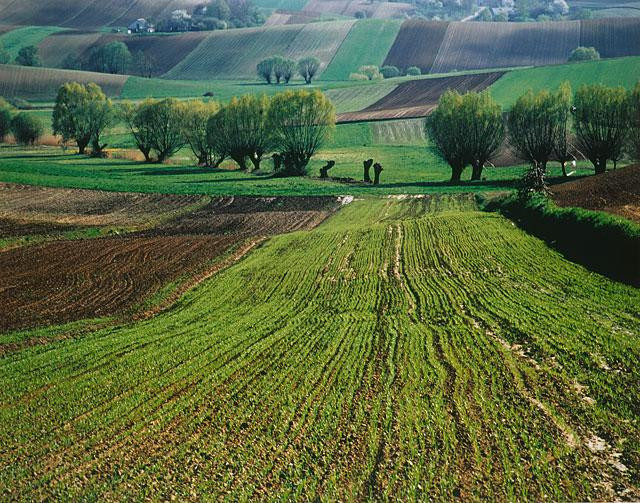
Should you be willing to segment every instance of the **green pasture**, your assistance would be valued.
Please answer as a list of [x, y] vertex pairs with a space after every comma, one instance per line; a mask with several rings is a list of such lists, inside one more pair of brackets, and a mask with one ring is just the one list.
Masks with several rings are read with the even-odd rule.
[[14, 29], [0, 36], [0, 41], [4, 49], [14, 58], [17, 56], [20, 49], [27, 46], [37, 46], [40, 42], [53, 33], [63, 30], [64, 28], [45, 26], [28, 26]]

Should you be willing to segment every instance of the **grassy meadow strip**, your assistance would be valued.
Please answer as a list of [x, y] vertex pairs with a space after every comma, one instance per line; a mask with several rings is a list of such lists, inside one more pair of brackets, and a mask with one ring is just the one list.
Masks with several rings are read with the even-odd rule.
[[[93, 159], [62, 152], [59, 148], [26, 150], [17, 148], [0, 149], [0, 181], [42, 186], [95, 189], [114, 191], [175, 194], [242, 195], [342, 195], [346, 193], [358, 195], [405, 194], [512, 190], [513, 182], [523, 175], [525, 167], [485, 168], [483, 175], [487, 180], [454, 186], [444, 182], [450, 177], [450, 169], [432, 150], [422, 146], [395, 146], [370, 144], [370, 129], [357, 124], [338, 126], [333, 145], [319, 152], [309, 165], [309, 173], [313, 177], [273, 177], [269, 170], [271, 162], [264, 162], [266, 170], [258, 175], [236, 170], [234, 163], [226, 163], [219, 169], [196, 167], [189, 152], [183, 151], [167, 165], [145, 164], [125, 156], [120, 159], [117, 150], [112, 159]], [[337, 161], [330, 173], [334, 177], [346, 177], [361, 181], [363, 177], [362, 161], [368, 157], [373, 158], [384, 166], [380, 185], [347, 184], [318, 179], [319, 169], [330, 159]], [[561, 173], [559, 166], [549, 166], [549, 181], [559, 180]], [[588, 167], [582, 166], [575, 175], [584, 175], [592, 173]], [[470, 170], [463, 173], [463, 180], [469, 180]]]
[[639, 450], [637, 376], [640, 354], [639, 291], [589, 272], [568, 261], [497, 214], [476, 211], [474, 195], [445, 195], [436, 197], [368, 199], [352, 203], [314, 230], [274, 237], [230, 269], [186, 294], [174, 308], [153, 318], [7, 354], [0, 362], [0, 493], [8, 499], [77, 498], [94, 499], [227, 497], [234, 500], [255, 498], [399, 499], [613, 499], [619, 496], [638, 497]]

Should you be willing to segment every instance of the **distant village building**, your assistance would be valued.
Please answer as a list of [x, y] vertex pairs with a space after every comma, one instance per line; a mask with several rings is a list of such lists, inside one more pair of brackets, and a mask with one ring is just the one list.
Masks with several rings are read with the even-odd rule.
[[153, 33], [155, 30], [153, 26], [144, 18], [140, 18], [135, 21], [128, 26], [128, 33]]

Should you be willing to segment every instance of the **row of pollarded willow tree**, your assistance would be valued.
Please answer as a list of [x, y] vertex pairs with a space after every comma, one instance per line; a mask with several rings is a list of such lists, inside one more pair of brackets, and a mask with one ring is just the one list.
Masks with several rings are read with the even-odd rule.
[[82, 155], [90, 145], [92, 155], [102, 157], [107, 146], [102, 140], [106, 131], [120, 121], [125, 121], [136, 145], [147, 161], [163, 162], [188, 145], [201, 166], [218, 167], [224, 159], [231, 158], [243, 170], [248, 169], [249, 163], [257, 170], [265, 156], [271, 154], [278, 162], [275, 167], [278, 175], [304, 175], [311, 158], [328, 138], [335, 125], [335, 110], [333, 104], [319, 91], [287, 91], [271, 97], [250, 95], [235, 98], [223, 105], [214, 101], [180, 101], [173, 99], [156, 100], [148, 99], [138, 104], [125, 103], [118, 107], [114, 106], [97, 85], [70, 83], [60, 87], [53, 113], [53, 129], [65, 142], [74, 141]]
[[483, 166], [496, 156], [505, 141], [518, 157], [530, 164], [532, 170], [526, 175], [543, 186], [547, 164], [551, 161], [559, 161], [566, 177], [566, 163], [575, 159], [578, 152], [591, 161], [597, 174], [605, 172], [608, 160], [615, 164], [626, 155], [634, 159], [640, 159], [640, 81], [631, 93], [620, 87], [612, 88], [601, 85], [588, 85], [580, 87], [573, 97], [569, 83], [562, 84], [556, 92], [544, 90], [537, 93], [529, 91], [520, 97], [507, 115], [506, 122], [501, 108], [487, 92], [461, 94], [450, 90], [441, 97], [437, 109], [426, 119], [426, 132], [441, 156], [452, 167], [451, 183], [458, 183], [465, 168], [472, 165], [472, 180], [481, 180]]

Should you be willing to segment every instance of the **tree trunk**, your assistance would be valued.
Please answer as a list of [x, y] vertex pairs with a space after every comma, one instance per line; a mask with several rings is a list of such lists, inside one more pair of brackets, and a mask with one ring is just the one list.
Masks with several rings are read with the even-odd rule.
[[78, 153], [80, 155], [84, 155], [86, 151], [86, 148], [89, 143], [89, 139], [79, 139], [78, 141], [77, 139]]
[[563, 177], [567, 177], [568, 176], [566, 170], [566, 162], [562, 160], [561, 165]]
[[601, 174], [605, 172], [606, 170], [606, 159], [598, 159], [595, 165], [595, 173], [597, 174]]
[[246, 157], [245, 155], [239, 154], [234, 154], [230, 156], [238, 165], [240, 169], [240, 170], [245, 171], [247, 170]]
[[373, 183], [374, 185], [378, 185], [380, 180], [380, 175], [383, 170], [382, 166], [378, 163], [377, 163], [373, 165], [374, 169], [374, 179]]
[[252, 163], [254, 167], [255, 172], [256, 171], [260, 169], [260, 165], [262, 157], [255, 154], [251, 156], [250, 155], [250, 160]]
[[367, 183], [371, 183], [370, 173], [370, 169], [373, 164], [373, 159], [369, 159], [364, 161], [363, 160], [364, 170], [364, 176], [363, 180]]
[[472, 175], [471, 180], [473, 181], [477, 181], [481, 180], [483, 165], [479, 163], [475, 163], [473, 164], [472, 165]]
[[464, 168], [456, 167], [452, 167], [452, 175], [449, 183], [456, 184], [460, 183], [462, 173]]

